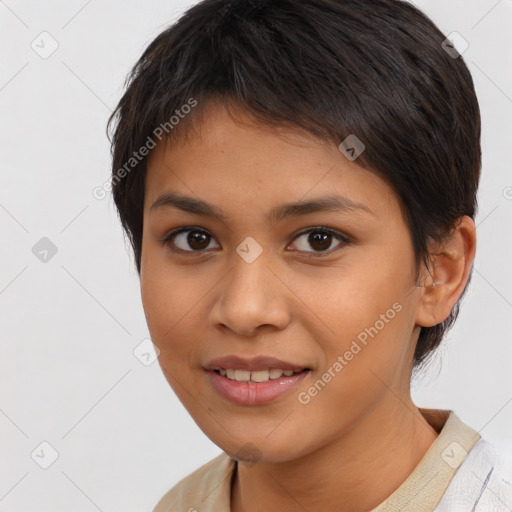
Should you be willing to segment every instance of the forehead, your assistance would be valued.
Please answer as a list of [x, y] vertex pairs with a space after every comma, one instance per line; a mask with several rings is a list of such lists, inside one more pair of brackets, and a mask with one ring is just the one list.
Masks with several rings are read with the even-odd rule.
[[160, 141], [152, 151], [148, 159], [145, 193], [145, 215], [152, 205], [164, 192], [171, 191], [184, 195], [199, 197], [209, 202], [220, 205], [224, 210], [247, 208], [252, 200], [259, 206], [315, 197], [327, 194], [340, 194], [360, 204], [372, 204], [371, 209], [377, 212], [397, 208], [397, 200], [393, 190], [383, 179], [345, 157], [334, 142], [320, 139], [300, 128], [262, 125], [240, 110], [234, 111], [234, 116], [223, 107], [213, 106], [204, 111], [200, 119], [186, 137], [171, 141]]

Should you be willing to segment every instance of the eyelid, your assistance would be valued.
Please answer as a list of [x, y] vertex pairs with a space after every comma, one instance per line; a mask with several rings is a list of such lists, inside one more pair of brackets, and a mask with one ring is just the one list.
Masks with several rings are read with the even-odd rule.
[[[305, 253], [310, 257], [318, 257], [330, 255], [335, 252], [340, 246], [342, 247], [352, 242], [351, 238], [345, 234], [335, 229], [319, 225], [321, 226], [312, 226], [305, 228], [294, 234], [289, 245], [302, 235], [315, 231], [320, 232], [328, 233], [342, 243], [334, 248], [326, 251], [304, 251], [298, 250], [293, 252]], [[162, 239], [157, 239], [165, 246], [171, 246], [173, 238], [184, 232], [194, 231], [206, 234], [218, 243], [213, 235], [206, 229], [196, 226], [181, 226], [166, 234]], [[212, 250], [199, 250], [201, 251], [188, 250], [172, 247], [171, 250], [176, 253], [202, 255], [207, 254]]]

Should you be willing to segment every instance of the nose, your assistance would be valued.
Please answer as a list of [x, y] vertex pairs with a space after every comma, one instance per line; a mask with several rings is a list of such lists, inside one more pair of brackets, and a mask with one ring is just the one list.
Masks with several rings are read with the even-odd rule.
[[262, 255], [250, 264], [237, 255], [233, 259], [234, 264], [232, 269], [215, 289], [218, 295], [210, 311], [210, 324], [217, 329], [230, 330], [240, 336], [251, 337], [259, 330], [266, 329], [285, 329], [290, 322], [290, 302], [287, 297], [289, 290], [280, 279], [277, 272], [263, 255]]

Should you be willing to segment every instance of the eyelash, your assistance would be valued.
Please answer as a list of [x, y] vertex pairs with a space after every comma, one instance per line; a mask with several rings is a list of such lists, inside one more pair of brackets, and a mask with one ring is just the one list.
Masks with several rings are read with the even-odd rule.
[[[314, 258], [332, 254], [334, 252], [351, 243], [351, 240], [337, 231], [323, 226], [318, 226], [305, 229], [296, 234], [293, 239], [292, 242], [304, 235], [313, 232], [325, 233], [331, 235], [342, 243], [332, 249], [325, 251], [297, 251], [300, 252], [305, 252], [308, 256]], [[205, 254], [209, 251], [207, 249], [199, 250], [185, 250], [173, 247], [173, 239], [178, 235], [185, 232], [196, 232], [201, 233], [213, 238], [206, 230], [192, 226], [188, 226], [175, 229], [164, 237], [165, 238], [159, 240], [164, 246], [168, 246], [172, 251], [178, 253]]]

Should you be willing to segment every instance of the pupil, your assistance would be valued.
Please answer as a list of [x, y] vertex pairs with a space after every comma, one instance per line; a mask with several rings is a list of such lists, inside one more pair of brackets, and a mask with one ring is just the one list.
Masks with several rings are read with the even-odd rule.
[[[313, 248], [320, 250], [327, 249], [330, 245], [330, 238], [332, 235], [326, 233], [316, 232], [312, 232], [309, 237], [309, 242]], [[319, 247], [314, 246], [319, 243]]]
[[204, 244], [205, 241], [208, 242], [207, 237], [209, 236], [204, 233], [196, 232], [190, 232], [190, 233], [187, 238], [187, 240], [191, 248], [196, 249], [203, 249], [208, 246], [208, 243]]

